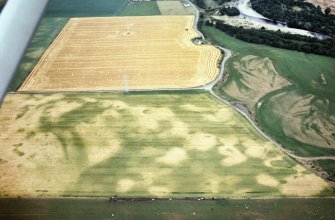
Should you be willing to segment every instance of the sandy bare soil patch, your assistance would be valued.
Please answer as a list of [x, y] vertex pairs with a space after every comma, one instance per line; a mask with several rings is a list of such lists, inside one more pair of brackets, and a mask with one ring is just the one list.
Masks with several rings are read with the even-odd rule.
[[299, 165], [295, 166], [297, 167], [293, 167], [297, 170], [298, 173], [296, 175], [286, 178], [287, 183], [283, 185], [282, 189], [281, 189], [283, 193], [292, 194], [294, 194], [298, 196], [302, 196], [306, 195], [306, 189], [308, 189], [310, 195], [314, 194], [316, 192], [320, 192], [320, 191], [326, 184], [327, 183], [321, 180], [322, 179], [317, 179], [313, 177], [313, 175], [308, 174], [304, 174], [304, 168]]
[[163, 163], [175, 165], [179, 164], [181, 162], [187, 158], [187, 154], [186, 154], [185, 150], [184, 150], [180, 148], [173, 148], [173, 149], [169, 151], [163, 156], [158, 158], [157, 161]]
[[194, 87], [206, 84], [214, 80], [219, 72], [217, 63], [221, 56], [220, 50], [210, 45], [194, 45], [191, 40], [198, 36], [193, 27], [194, 23], [194, 16], [150, 16], [146, 17], [122, 17], [88, 18], [74, 18], [70, 20], [25, 81], [18, 91], [70, 91], [93, 90], [114, 90], [168, 88], [181, 88]]
[[312, 37], [313, 35], [308, 31], [300, 29], [291, 28], [282, 26], [282, 27], [275, 26], [271, 24], [261, 21], [257, 22], [253, 20], [250, 18], [242, 16], [229, 16], [223, 15], [225, 16], [211, 16], [215, 19], [220, 20], [229, 25], [238, 27], [241, 26], [246, 29], [260, 29], [263, 27], [268, 30], [276, 31], [279, 30], [282, 32], [288, 33], [295, 34], [303, 35]]
[[222, 165], [225, 166], [230, 166], [239, 164], [243, 162], [247, 159], [247, 157], [241, 153], [238, 149], [233, 146], [229, 146], [223, 146], [218, 148], [219, 153], [225, 156], [226, 158], [222, 160]]
[[276, 187], [279, 183], [276, 179], [268, 175], [261, 174], [256, 177], [258, 182], [263, 185], [269, 186], [272, 187]]

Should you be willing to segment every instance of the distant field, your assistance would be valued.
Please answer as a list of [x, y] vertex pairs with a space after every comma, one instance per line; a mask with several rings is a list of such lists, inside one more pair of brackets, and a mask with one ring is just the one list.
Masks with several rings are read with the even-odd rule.
[[195, 13], [195, 11], [193, 7], [192, 6], [186, 7], [180, 2], [182, 1], [157, 1], [157, 4], [162, 15], [194, 15]]
[[128, 5], [128, 0], [69, 0], [51, 0], [46, 11], [46, 16], [57, 17], [80, 17], [101, 16], [110, 16], [117, 15]]
[[327, 183], [285, 155], [266, 140], [239, 114], [207, 93], [174, 92], [156, 93], [104, 94], [8, 95], [0, 113], [0, 197], [28, 196], [108, 196], [117, 195], [122, 196], [185, 197], [210, 196], [232, 198], [294, 196], [333, 195]]
[[133, 3], [128, 5], [120, 14], [122, 16], [144, 16], [142, 15], [148, 16], [155, 15], [159, 15], [161, 14], [156, 1], [152, 1], [150, 2], [133, 2]]
[[317, 6], [320, 6], [321, 7], [323, 11], [328, 7], [331, 8], [331, 14], [335, 14], [335, 0], [306, 0], [306, 2], [309, 2]]
[[219, 60], [221, 56], [220, 50], [210, 45], [201, 45], [197, 46], [190, 41], [198, 35], [193, 28], [194, 22], [194, 16], [147, 16], [143, 17], [82, 18], [71, 19], [61, 33], [49, 48], [18, 91], [60, 91], [111, 90], [138, 89], [171, 88], [184, 88], [200, 86], [209, 83], [215, 79], [219, 72]]
[[[335, 136], [334, 132], [335, 128], [335, 83], [335, 59], [327, 57], [286, 50], [255, 44], [248, 43], [235, 39], [212, 27], [204, 26], [203, 28], [205, 35], [220, 45], [234, 51], [236, 55], [227, 66], [227, 72], [229, 76], [224, 85], [220, 90], [220, 93], [232, 101], [236, 101], [244, 103], [254, 114], [257, 110], [257, 119], [264, 130], [287, 148], [302, 156], [312, 156], [335, 155]], [[322, 73], [328, 83], [323, 86], [321, 78]]]
[[219, 7], [218, 3], [214, 0], [204, 0], [204, 2], [207, 8], [212, 8]]

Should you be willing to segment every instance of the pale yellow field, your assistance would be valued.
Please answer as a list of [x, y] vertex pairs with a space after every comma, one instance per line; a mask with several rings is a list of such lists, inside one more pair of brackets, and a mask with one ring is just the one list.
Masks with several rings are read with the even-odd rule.
[[184, 88], [200, 86], [213, 81], [219, 73], [218, 63], [221, 56], [220, 50], [210, 45], [194, 45], [191, 40], [198, 36], [193, 27], [194, 23], [194, 16], [149, 16], [147, 17], [120, 17], [98, 18], [75, 18], [70, 20], [63, 30], [43, 56], [21, 87], [18, 91], [67, 91], [100, 90], [146, 89], [167, 88]]
[[331, 14], [335, 14], [335, 0], [306, 0], [306, 1], [311, 3], [315, 5], [319, 5], [322, 9], [323, 10], [324, 10], [328, 7], [331, 8]]

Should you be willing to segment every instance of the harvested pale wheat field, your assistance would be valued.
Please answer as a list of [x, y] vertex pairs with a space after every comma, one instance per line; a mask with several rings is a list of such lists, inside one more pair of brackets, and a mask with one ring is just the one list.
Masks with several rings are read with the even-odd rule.
[[18, 91], [67, 91], [145, 89], [170, 88], [185, 88], [201, 86], [214, 80], [219, 72], [218, 63], [221, 56], [220, 50], [210, 45], [195, 45], [191, 40], [199, 36], [194, 29], [194, 16], [150, 16], [146, 17], [122, 17], [88, 18], [77, 18], [71, 19], [43, 56], [21, 87]]
[[306, 0], [306, 1], [311, 3], [315, 5], [319, 5], [322, 9], [323, 10], [324, 10], [328, 7], [331, 8], [331, 14], [335, 14], [335, 0]]

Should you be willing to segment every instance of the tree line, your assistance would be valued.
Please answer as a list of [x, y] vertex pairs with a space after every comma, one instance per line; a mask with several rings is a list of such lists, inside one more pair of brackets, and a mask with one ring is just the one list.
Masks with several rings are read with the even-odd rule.
[[240, 11], [235, 7], [224, 7], [219, 10], [219, 11], [221, 15], [236, 16], [240, 15]]
[[324, 11], [322, 11], [320, 6], [316, 6], [303, 0], [251, 0], [251, 5], [254, 10], [266, 17], [276, 21], [286, 22], [289, 27], [303, 29], [315, 32], [318, 32], [331, 35], [335, 35], [335, 15], [330, 14], [331, 10], [332, 9], [328, 8]]
[[[311, 53], [333, 57], [335, 57], [335, 39], [328, 39], [320, 40], [316, 38], [305, 36], [286, 33], [281, 32], [280, 30], [276, 31], [272, 31], [264, 29], [245, 29], [242, 27], [237, 27], [228, 25], [221, 21], [215, 21], [215, 27], [231, 36], [244, 41], [252, 43], [268, 45], [269, 46], [286, 49], [304, 52], [307, 53]], [[204, 23], [209, 26], [213, 26], [213, 22], [207, 21]]]
[[203, 9], [207, 8], [206, 7], [206, 6], [203, 0], [193, 0], [194, 3], [199, 7]]

